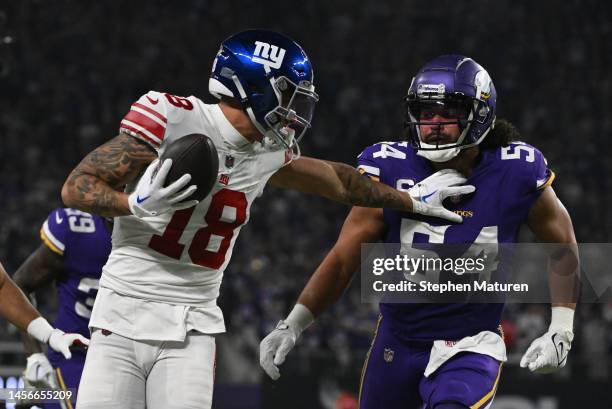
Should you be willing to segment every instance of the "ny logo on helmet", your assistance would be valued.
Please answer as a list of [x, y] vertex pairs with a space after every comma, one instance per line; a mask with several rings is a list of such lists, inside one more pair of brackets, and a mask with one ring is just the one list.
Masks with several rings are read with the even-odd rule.
[[252, 57], [252, 61], [263, 65], [267, 72], [270, 68], [279, 69], [283, 61], [286, 50], [270, 44], [264, 42], [256, 41], [255, 44], [254, 56]]

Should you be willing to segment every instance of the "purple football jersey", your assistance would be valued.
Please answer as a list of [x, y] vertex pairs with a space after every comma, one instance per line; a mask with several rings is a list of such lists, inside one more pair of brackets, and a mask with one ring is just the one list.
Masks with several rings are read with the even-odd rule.
[[[506, 147], [482, 151], [480, 160], [466, 183], [476, 186], [475, 193], [467, 196], [457, 203], [450, 203], [447, 207], [463, 216], [463, 223], [457, 224], [443, 220], [387, 209], [383, 212], [387, 227], [384, 242], [389, 243], [511, 243], [516, 242], [520, 226], [525, 223], [530, 209], [545, 187], [552, 183], [555, 174], [548, 169], [544, 156], [535, 148], [525, 143], [515, 142]], [[403, 304], [381, 303], [381, 312], [392, 328], [399, 336], [411, 340], [459, 339], [485, 330], [496, 331], [500, 322], [503, 304], [417, 304]], [[406, 142], [383, 142], [368, 147], [358, 156], [358, 167], [361, 173], [400, 190], [406, 190], [435, 172], [429, 161], [417, 155], [413, 147]]]
[[[98, 283], [102, 272], [102, 268], [106, 262], [111, 250], [111, 230], [103, 217], [68, 208], [59, 208], [51, 212], [41, 229], [41, 239], [51, 250], [63, 256], [64, 264], [64, 269], [56, 281], [58, 296], [58, 309], [54, 326], [66, 332], [79, 333], [89, 338], [88, 324], [94, 302], [98, 289]], [[53, 359], [62, 357], [50, 349], [49, 357]]]

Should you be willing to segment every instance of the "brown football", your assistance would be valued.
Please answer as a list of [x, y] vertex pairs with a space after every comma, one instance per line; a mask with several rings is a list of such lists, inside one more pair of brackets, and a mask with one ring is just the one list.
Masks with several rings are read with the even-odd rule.
[[217, 151], [213, 142], [210, 138], [202, 134], [190, 134], [178, 138], [167, 146], [163, 151], [160, 157], [160, 164], [166, 159], [172, 159], [172, 166], [166, 178], [165, 185], [169, 185], [188, 172], [192, 176], [189, 185], [193, 184], [197, 185], [197, 189], [191, 196], [183, 201], [195, 199], [201, 201], [209, 194], [215, 184], [217, 177], [219, 164]]

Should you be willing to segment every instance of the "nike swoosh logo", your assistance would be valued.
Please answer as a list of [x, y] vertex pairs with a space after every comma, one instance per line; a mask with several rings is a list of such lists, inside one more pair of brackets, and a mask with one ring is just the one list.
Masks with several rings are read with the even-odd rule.
[[139, 205], [140, 204], [149, 198], [151, 196], [147, 196], [143, 198], [142, 198], [139, 196], [137, 196], [136, 201]]
[[152, 104], [154, 105], [158, 103], [159, 101], [159, 99], [152, 99], [151, 97], [147, 96], [146, 97], [151, 103]]
[[60, 217], [56, 212], [55, 217], [57, 224], [61, 224], [63, 222], [63, 218]]
[[427, 199], [429, 198], [437, 192], [437, 190], [427, 195], [421, 197], [421, 200], [423, 203], [427, 203]]
[[561, 366], [565, 360], [566, 360], [568, 355], [567, 352], [564, 357], [563, 354], [564, 350], [564, 346], [562, 342], [557, 342], [555, 339], [557, 335], [558, 334], [553, 334], [552, 337], [552, 341], [556, 348], [557, 358], [558, 362], [558, 366]]

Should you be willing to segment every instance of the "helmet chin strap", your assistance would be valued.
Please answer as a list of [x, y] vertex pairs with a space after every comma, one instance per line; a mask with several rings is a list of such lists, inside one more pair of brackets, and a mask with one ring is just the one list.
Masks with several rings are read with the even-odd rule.
[[[417, 151], [417, 155], [425, 158], [431, 161], [440, 163], [449, 161], [455, 157], [460, 153], [461, 150], [458, 146], [453, 148], [432, 150], [424, 150], [420, 149]], [[427, 144], [421, 141], [421, 146], [424, 148], [436, 148], [436, 145]]]
[[284, 127], [279, 129], [269, 129], [263, 133], [264, 138], [268, 138], [286, 149], [294, 151], [297, 146], [299, 151], [298, 143], [295, 138], [295, 130], [287, 127]]

